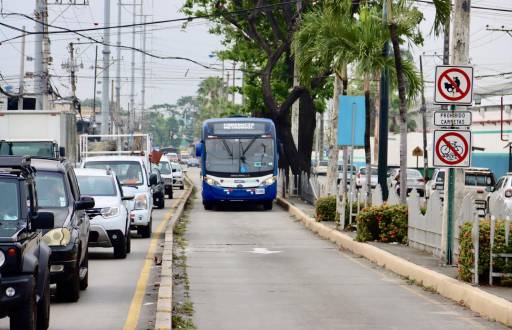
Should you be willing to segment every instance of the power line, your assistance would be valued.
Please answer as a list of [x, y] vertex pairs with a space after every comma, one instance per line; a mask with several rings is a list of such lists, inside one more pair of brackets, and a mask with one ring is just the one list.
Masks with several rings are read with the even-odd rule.
[[[472, 9], [483, 10], [493, 11], [500, 12], [512, 13], [512, 9], [502, 8], [497, 8], [480, 6], [476, 6], [472, 5], [471, 7]], [[421, 0], [412, 0], [419, 3], [422, 3], [429, 4], [433, 5], [434, 3], [433, 1]]]

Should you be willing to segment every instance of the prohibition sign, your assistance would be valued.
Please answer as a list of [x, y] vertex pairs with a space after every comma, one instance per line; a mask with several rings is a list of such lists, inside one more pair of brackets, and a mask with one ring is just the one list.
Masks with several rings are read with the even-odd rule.
[[[454, 101], [452, 102], [458, 101], [466, 97], [471, 90], [472, 84], [471, 80], [467, 73], [459, 68], [452, 68], [443, 72], [439, 77], [437, 84], [437, 88], [439, 92], [443, 97], [449, 101]], [[459, 86], [448, 74], [455, 72], [461, 74], [463, 78], [466, 82], [466, 87], [463, 91]], [[443, 88], [442, 83], [443, 79], [447, 80], [459, 95], [455, 96], [450, 95], [446, 93]]]
[[[436, 155], [440, 161], [448, 165], [456, 165], [461, 163], [466, 160], [469, 151], [469, 146], [468, 142], [465, 137], [458, 133], [459, 132], [451, 131], [440, 136], [436, 143], [435, 148]], [[442, 149], [448, 149], [450, 152], [442, 152], [441, 148]], [[449, 137], [454, 137], [454, 141], [450, 141]]]

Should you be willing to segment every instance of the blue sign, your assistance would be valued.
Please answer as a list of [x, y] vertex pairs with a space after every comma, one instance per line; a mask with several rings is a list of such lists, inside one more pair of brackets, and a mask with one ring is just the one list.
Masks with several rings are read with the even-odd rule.
[[365, 123], [365, 96], [351, 96], [341, 95], [339, 99], [338, 128], [337, 141], [339, 146], [347, 146], [364, 147]]

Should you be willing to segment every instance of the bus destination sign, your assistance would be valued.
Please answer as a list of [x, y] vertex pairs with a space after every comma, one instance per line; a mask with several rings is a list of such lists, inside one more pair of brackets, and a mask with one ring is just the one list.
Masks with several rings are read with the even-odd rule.
[[448, 127], [471, 126], [472, 122], [472, 115], [470, 111], [435, 111], [434, 114], [434, 126]]
[[265, 123], [257, 122], [221, 122], [219, 123], [213, 123], [213, 134], [216, 135], [220, 134], [221, 135], [235, 135], [239, 134], [246, 135], [260, 135], [265, 134]]

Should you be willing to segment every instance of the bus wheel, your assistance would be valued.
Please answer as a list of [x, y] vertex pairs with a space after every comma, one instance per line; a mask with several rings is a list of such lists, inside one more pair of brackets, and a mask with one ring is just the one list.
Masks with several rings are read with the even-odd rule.
[[263, 203], [263, 206], [264, 210], [272, 210], [273, 206], [273, 202], [271, 201], [267, 201]]
[[204, 209], [207, 210], [212, 210], [213, 208], [213, 203], [211, 202], [203, 202]]

